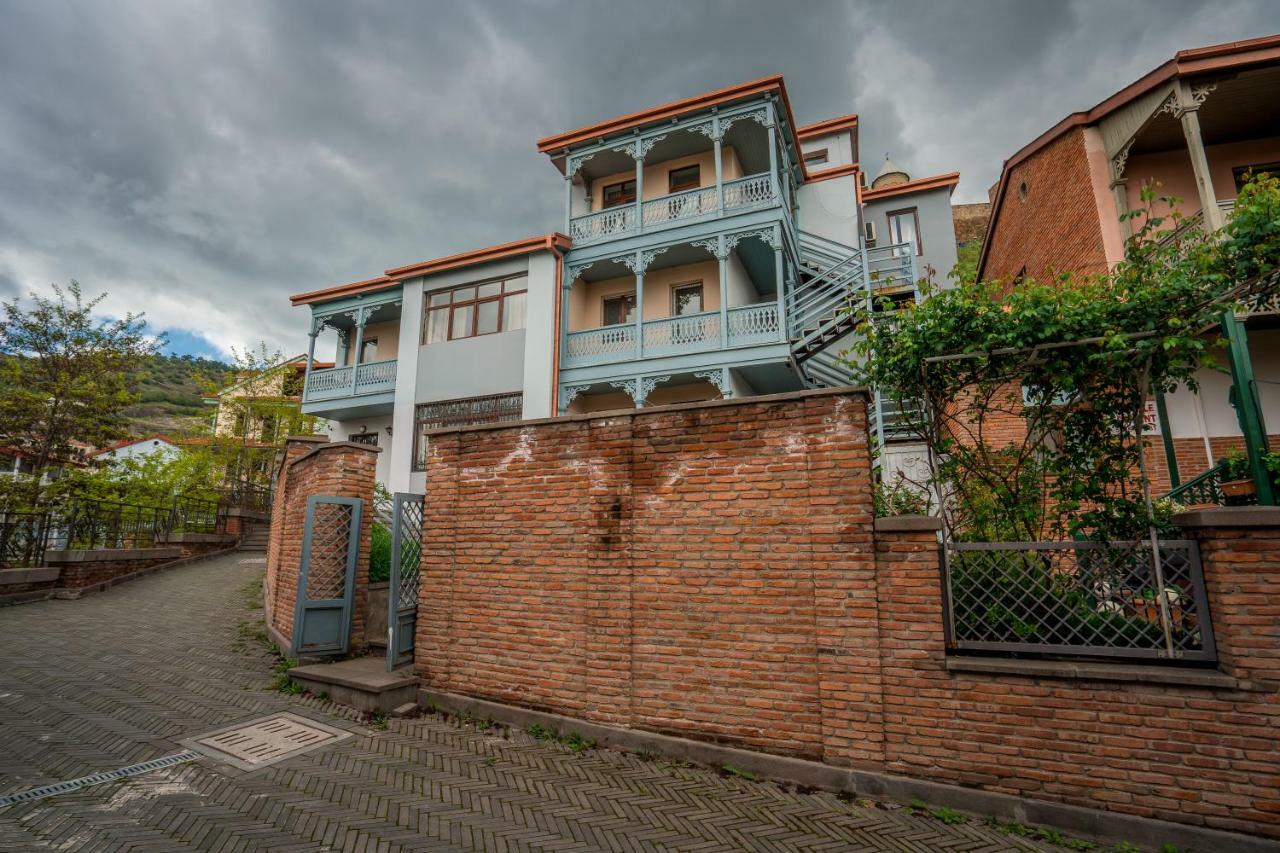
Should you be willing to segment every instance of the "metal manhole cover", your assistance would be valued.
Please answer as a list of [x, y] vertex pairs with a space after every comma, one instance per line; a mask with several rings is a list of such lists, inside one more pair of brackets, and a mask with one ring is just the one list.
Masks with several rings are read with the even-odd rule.
[[203, 735], [182, 741], [183, 745], [244, 770], [254, 770], [341, 740], [351, 736], [349, 732], [289, 713], [280, 713], [261, 719], [237, 724]]

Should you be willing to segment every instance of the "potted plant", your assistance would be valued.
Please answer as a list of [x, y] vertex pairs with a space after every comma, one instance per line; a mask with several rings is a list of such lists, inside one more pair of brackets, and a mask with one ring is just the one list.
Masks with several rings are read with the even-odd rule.
[[1233, 447], [1227, 453], [1222, 462], [1223, 468], [1223, 481], [1220, 486], [1225, 502], [1236, 505], [1248, 502], [1256, 493], [1256, 486], [1250, 473], [1248, 459], [1244, 452]]

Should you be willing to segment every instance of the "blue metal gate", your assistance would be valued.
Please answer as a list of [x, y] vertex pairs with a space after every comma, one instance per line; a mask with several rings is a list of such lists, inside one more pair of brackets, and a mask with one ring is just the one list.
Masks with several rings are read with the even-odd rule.
[[358, 556], [363, 501], [358, 498], [327, 496], [310, 496], [307, 502], [291, 654], [296, 657], [302, 654], [342, 654], [349, 651], [353, 596]]
[[386, 658], [388, 671], [412, 661], [419, 587], [419, 576], [424, 514], [423, 494], [396, 493], [393, 500], [392, 516], [391, 564], [388, 591], [388, 640]]

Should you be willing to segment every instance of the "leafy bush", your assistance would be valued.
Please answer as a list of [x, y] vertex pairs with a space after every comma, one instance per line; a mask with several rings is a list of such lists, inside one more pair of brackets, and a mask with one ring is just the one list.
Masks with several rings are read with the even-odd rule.
[[391, 530], [380, 522], [376, 521], [372, 523], [368, 581], [375, 583], [389, 581], [391, 561]]

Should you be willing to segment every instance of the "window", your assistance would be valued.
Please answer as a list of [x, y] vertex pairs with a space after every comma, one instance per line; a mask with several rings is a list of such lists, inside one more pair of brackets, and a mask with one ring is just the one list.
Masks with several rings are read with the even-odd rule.
[[828, 148], [823, 148], [805, 152], [802, 156], [804, 163], [808, 165], [822, 165], [828, 163]]
[[415, 407], [413, 462], [413, 471], [425, 471], [428, 446], [427, 431], [435, 429], [520, 420], [522, 416], [523, 394], [513, 393], [440, 401], [420, 404]]
[[428, 293], [422, 334], [423, 343], [427, 344], [525, 328], [527, 289], [527, 276], [518, 276], [511, 279], [487, 282]]
[[362, 340], [361, 350], [359, 354], [358, 363], [363, 364], [377, 360], [378, 339], [376, 338]]
[[[917, 255], [923, 255], [923, 247], [919, 229], [918, 213], [916, 208], [889, 212], [887, 216], [889, 231], [889, 240], [891, 244], [900, 244], [914, 241]], [[895, 255], [905, 251], [900, 249], [895, 251]]]
[[700, 187], [700, 168], [698, 164], [669, 170], [669, 185], [668, 192], [672, 193]]
[[1250, 178], [1261, 173], [1267, 173], [1271, 175], [1280, 177], [1280, 162], [1272, 162], [1235, 167], [1232, 169], [1235, 186], [1237, 193], [1241, 191]]
[[672, 316], [680, 316], [699, 313], [703, 311], [703, 287], [701, 282], [679, 285], [672, 288]]
[[347, 437], [349, 442], [376, 447], [378, 446], [378, 434], [375, 432], [367, 432], [365, 433], [359, 433], [351, 434]]
[[636, 182], [633, 178], [622, 182], [604, 186], [602, 193], [602, 208], [608, 208], [624, 204], [633, 204], [636, 200]]
[[636, 295], [632, 293], [603, 299], [603, 326], [634, 322], [636, 305]]

